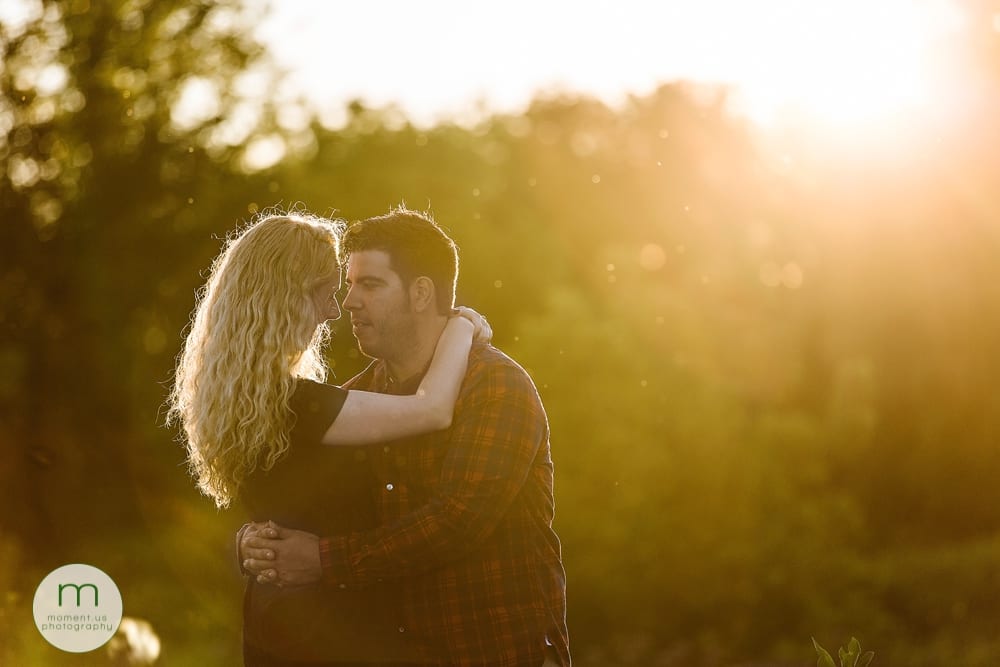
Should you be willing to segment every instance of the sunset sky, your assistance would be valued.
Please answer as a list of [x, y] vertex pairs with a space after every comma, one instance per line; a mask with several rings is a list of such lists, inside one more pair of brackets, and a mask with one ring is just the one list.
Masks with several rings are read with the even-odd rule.
[[278, 61], [291, 71], [286, 90], [300, 91], [320, 107], [341, 108], [346, 100], [359, 99], [377, 107], [394, 101], [420, 124], [444, 118], [468, 118], [480, 101], [492, 109], [517, 112], [538, 91], [573, 91], [594, 94], [613, 104], [631, 93], [644, 94], [661, 82], [680, 79], [733, 85], [739, 90], [739, 109], [765, 124], [788, 113], [805, 114], [821, 124], [860, 124], [888, 116], [926, 112], [945, 83], [947, 50], [968, 19], [951, 0], [841, 0], [835, 3], [795, 0], [705, 0], [667, 3], [624, 0], [590, 2], [509, 0], [503, 4], [434, 0], [418, 3], [378, 0], [356, 4], [323, 0], [284, 0], [272, 3], [272, 17], [260, 26], [258, 34]]

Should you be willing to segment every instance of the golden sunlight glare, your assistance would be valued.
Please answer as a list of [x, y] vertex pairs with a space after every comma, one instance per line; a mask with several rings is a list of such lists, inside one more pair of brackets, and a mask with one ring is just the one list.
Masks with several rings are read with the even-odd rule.
[[946, 0], [881, 0], [875, 4], [864, 0], [842, 0], [836, 3], [806, 3], [792, 1], [770, 4], [770, 13], [757, 12], [743, 31], [747, 38], [731, 41], [732, 61], [742, 63], [732, 75], [744, 111], [755, 120], [766, 123], [800, 117], [822, 126], [859, 129], [868, 124], [932, 111], [942, 72], [942, 43], [962, 26], [958, 9]]
[[[930, 114], [948, 113], [949, 60], [967, 20], [957, 0], [840, 0], [831, 3], [817, 0], [704, 0], [670, 3], [618, 0], [612, 12], [606, 3], [508, 1], [503, 12], [489, 12], [490, 31], [448, 30], [451, 15], [465, 16], [475, 24], [487, 20], [458, 0], [435, 0], [418, 4], [377, 1], [347, 5], [316, 0], [275, 3], [273, 16], [257, 31], [270, 53], [291, 73], [271, 95], [305, 95], [323, 109], [343, 108], [348, 100], [359, 99], [370, 105], [396, 104], [418, 123], [431, 124], [442, 118], [476, 118], [481, 102], [492, 111], [520, 111], [540, 92], [576, 91], [613, 104], [676, 80], [729, 86], [734, 110], [764, 125], [792, 124], [806, 129], [860, 131], [909, 118], [908, 129]], [[328, 30], [339, 24], [355, 26], [331, 41]], [[331, 76], [328, 63], [351, 62]], [[390, 10], [397, 19], [388, 25], [381, 18]], [[564, 29], [566, 16], [573, 16], [573, 30]], [[370, 49], [373, 39], [392, 48]]]

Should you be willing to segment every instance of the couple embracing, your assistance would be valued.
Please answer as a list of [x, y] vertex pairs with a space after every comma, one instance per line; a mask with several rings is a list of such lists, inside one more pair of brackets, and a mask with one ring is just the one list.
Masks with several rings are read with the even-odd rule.
[[[250, 520], [236, 536], [240, 562], [248, 578], [244, 601], [244, 659], [246, 666], [311, 666], [569, 667], [564, 571], [559, 540], [553, 530], [553, 472], [546, 415], [534, 386], [522, 368], [490, 344], [491, 330], [485, 319], [470, 309], [453, 307], [459, 260], [455, 244], [428, 215], [398, 207], [386, 215], [344, 224], [303, 214], [266, 215], [232, 237], [212, 266], [177, 365], [169, 415], [181, 427], [192, 469], [202, 490], [223, 507], [236, 500]], [[329, 334], [326, 322], [339, 317], [346, 309], [361, 352], [374, 359], [366, 370], [340, 387], [327, 383], [322, 348]]]

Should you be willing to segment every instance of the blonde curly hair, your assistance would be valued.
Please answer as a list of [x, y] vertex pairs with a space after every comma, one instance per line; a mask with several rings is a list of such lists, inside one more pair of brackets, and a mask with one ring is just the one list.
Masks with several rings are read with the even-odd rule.
[[297, 378], [325, 381], [327, 370], [321, 350], [330, 335], [326, 323], [316, 325], [319, 318], [312, 295], [319, 284], [336, 278], [340, 271], [339, 241], [343, 223], [302, 213], [267, 214], [228, 237], [222, 252], [213, 262], [206, 285], [199, 291], [188, 334], [175, 369], [174, 384], [168, 400], [167, 425], [179, 424], [191, 468], [201, 491], [212, 497], [220, 508], [229, 505], [252, 470], [271, 468], [288, 450], [292, 416], [289, 406]]

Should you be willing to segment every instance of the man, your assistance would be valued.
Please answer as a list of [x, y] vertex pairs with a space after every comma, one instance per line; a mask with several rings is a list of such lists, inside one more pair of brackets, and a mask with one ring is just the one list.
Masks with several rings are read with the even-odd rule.
[[[475, 344], [450, 429], [373, 448], [372, 465], [378, 482], [376, 507], [381, 527], [364, 533], [321, 537], [275, 525], [246, 530], [239, 542], [245, 568], [262, 580], [289, 586], [322, 580], [334, 589], [346, 589], [397, 580], [401, 596], [397, 628], [420, 647], [422, 662], [460, 667], [533, 667], [570, 665], [565, 614], [565, 580], [559, 540], [551, 527], [554, 508], [547, 419], [534, 385], [521, 367], [491, 345]], [[344, 237], [347, 293], [343, 301], [362, 352], [376, 360], [347, 387], [398, 394], [414, 393], [429, 363], [438, 338], [453, 307], [458, 260], [454, 242], [426, 215], [401, 208], [351, 225]]]

